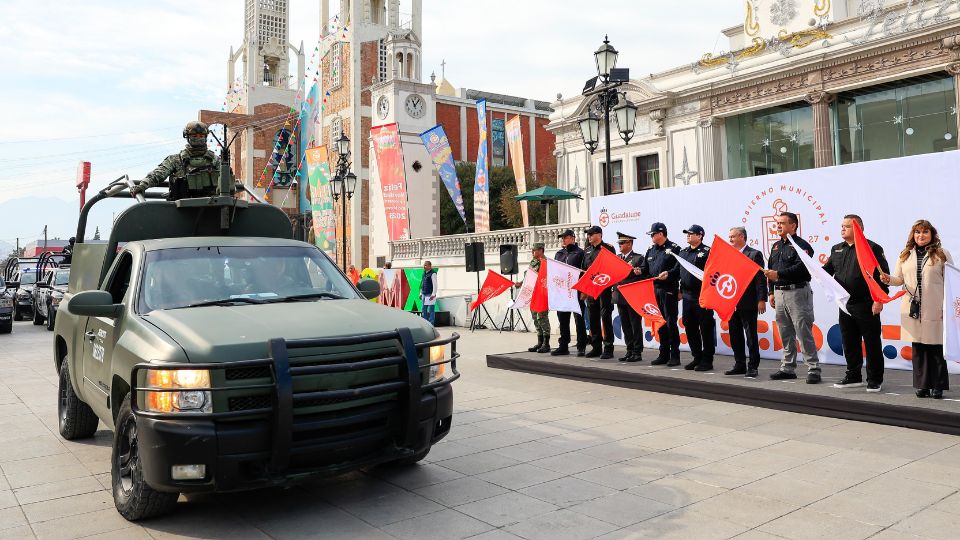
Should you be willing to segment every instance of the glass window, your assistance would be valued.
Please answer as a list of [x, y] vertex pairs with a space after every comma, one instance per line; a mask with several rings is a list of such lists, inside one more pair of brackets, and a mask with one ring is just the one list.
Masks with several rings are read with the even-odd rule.
[[835, 123], [836, 161], [841, 164], [952, 150], [957, 148], [957, 130], [954, 78], [941, 73], [903, 80], [840, 94], [833, 107]]
[[153, 310], [185, 308], [199, 303], [236, 300], [251, 303], [278, 302], [300, 295], [318, 295], [317, 299], [332, 298], [360, 298], [355, 289], [330, 260], [316, 248], [302, 247], [241, 247], [210, 246], [202, 248], [175, 248], [148, 252], [141, 284], [140, 313], [146, 313]]
[[655, 154], [653, 155], [641, 156], [636, 158], [637, 178], [637, 190], [654, 189], [659, 187], [659, 156]]
[[603, 177], [604, 193], [606, 195], [623, 193], [623, 182], [622, 163], [621, 159], [616, 161], [611, 161], [611, 178], [607, 181], [606, 168], [606, 163], [601, 163], [601, 172]]
[[793, 103], [738, 115], [730, 118], [725, 124], [727, 139], [728, 178], [737, 178], [809, 169], [814, 167], [813, 130], [812, 106], [806, 103]]

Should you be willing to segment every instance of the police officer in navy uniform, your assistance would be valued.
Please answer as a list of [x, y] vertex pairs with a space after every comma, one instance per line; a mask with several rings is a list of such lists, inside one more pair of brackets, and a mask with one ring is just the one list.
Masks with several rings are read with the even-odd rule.
[[[680, 285], [683, 305], [682, 318], [692, 355], [693, 361], [684, 366], [686, 370], [712, 371], [716, 340], [714, 311], [702, 308], [699, 303], [702, 281], [680, 266]], [[695, 224], [683, 231], [687, 236], [688, 247], [683, 248], [679, 256], [703, 271], [710, 251], [710, 246], [703, 243], [705, 232], [704, 228]]]
[[[561, 356], [570, 354], [568, 346], [571, 340], [570, 321], [572, 315], [576, 331], [576, 342], [577, 356], [581, 357], [586, 355], [587, 337], [583, 316], [580, 314], [568, 312], [556, 312], [560, 330], [559, 347], [550, 352], [551, 356]], [[562, 262], [575, 268], [581, 268], [585, 251], [577, 245], [575, 233], [570, 228], [558, 235], [563, 245], [555, 254], [555, 260]], [[581, 314], [585, 309], [584, 302], [578, 298]]]
[[635, 237], [618, 231], [619, 257], [633, 267], [633, 271], [617, 284], [612, 287], [612, 299], [618, 310], [627, 351], [625, 356], [620, 358], [620, 362], [638, 362], [642, 360], [643, 340], [642, 318], [628, 303], [626, 299], [619, 293], [618, 286], [643, 280], [641, 268], [643, 257], [633, 251], [633, 244]]
[[667, 238], [667, 227], [662, 222], [655, 222], [648, 233], [654, 243], [645, 253], [642, 269], [643, 274], [654, 278], [654, 289], [659, 308], [666, 322], [659, 329], [660, 351], [657, 358], [650, 365], [666, 365], [671, 367], [680, 365], [678, 317], [679, 313], [678, 297], [680, 272], [679, 263], [669, 252], [679, 254], [681, 247]]
[[[591, 350], [584, 356], [591, 358], [609, 359], [613, 357], [612, 291], [608, 287], [595, 299], [581, 293], [581, 299], [584, 299], [589, 313]], [[587, 270], [599, 255], [601, 249], [607, 249], [610, 253], [615, 254], [613, 246], [602, 241], [602, 229], [598, 226], [591, 226], [585, 230], [589, 244], [584, 251], [582, 270]]]

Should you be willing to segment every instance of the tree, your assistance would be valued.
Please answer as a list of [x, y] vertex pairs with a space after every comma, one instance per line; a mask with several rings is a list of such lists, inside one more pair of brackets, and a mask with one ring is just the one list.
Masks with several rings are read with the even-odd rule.
[[100, 234], [99, 227], [97, 226], [94, 233], [93, 240], [101, 240]]
[[[522, 216], [519, 202], [514, 199], [517, 194], [516, 182], [512, 168], [506, 167], [491, 167], [489, 171], [490, 193], [490, 220], [491, 230], [499, 230], [523, 227]], [[473, 231], [473, 194], [475, 174], [475, 163], [459, 162], [456, 167], [464, 199], [467, 226]], [[462, 234], [467, 231], [449, 196], [445, 192], [445, 188], [441, 188], [444, 192], [441, 197], [440, 210], [440, 235]], [[544, 221], [544, 205], [537, 203], [529, 203], [530, 225], [542, 225]], [[546, 179], [543, 184], [537, 182], [532, 173], [527, 171], [527, 189], [531, 190], [544, 185], [556, 185], [555, 179]], [[554, 204], [552, 221], [556, 221], [556, 208]]]

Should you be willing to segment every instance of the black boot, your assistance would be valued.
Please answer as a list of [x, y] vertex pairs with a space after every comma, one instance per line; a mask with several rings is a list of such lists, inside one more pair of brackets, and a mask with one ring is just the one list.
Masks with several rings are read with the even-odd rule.
[[527, 349], [529, 353], [530, 352], [537, 352], [543, 344], [543, 337], [539, 336], [538, 335], [538, 340], [537, 344]]
[[614, 345], [604, 345], [602, 355], [601, 353], [600, 359], [604, 360], [605, 359], [611, 359], [614, 357], [613, 353], [614, 349]]
[[541, 353], [550, 353], [551, 351], [549, 340], [549, 337], [543, 338], [543, 342], [541, 346], [536, 352]]
[[565, 344], [560, 344], [560, 346], [549, 353], [552, 356], [565, 356], [570, 354], [569, 347]]
[[700, 360], [698, 359], [694, 359], [694, 360], [684, 366], [685, 371], [686, 370], [693, 370], [697, 368], [700, 364]]

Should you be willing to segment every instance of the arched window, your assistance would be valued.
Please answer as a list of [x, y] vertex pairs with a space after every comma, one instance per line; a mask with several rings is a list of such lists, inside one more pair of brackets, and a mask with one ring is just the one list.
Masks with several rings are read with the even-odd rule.
[[406, 72], [406, 77], [411, 80], [414, 79], [414, 59], [412, 53], [407, 53]]

